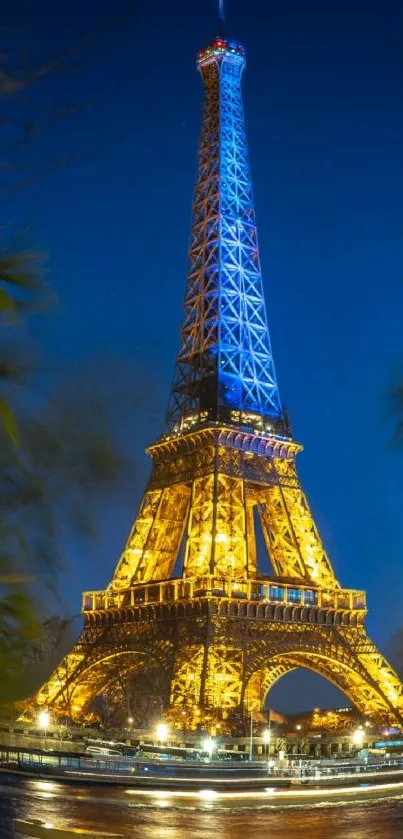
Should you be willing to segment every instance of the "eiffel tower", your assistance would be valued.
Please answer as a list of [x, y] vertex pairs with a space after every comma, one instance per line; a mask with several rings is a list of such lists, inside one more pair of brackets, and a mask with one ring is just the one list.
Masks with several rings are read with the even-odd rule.
[[[205, 94], [193, 212], [183, 324], [164, 433], [149, 449], [153, 470], [134, 525], [107, 590], [83, 594], [84, 627], [81, 637], [34, 699], [38, 705], [79, 719], [96, 695], [112, 689], [117, 678], [159, 667], [169, 678], [168, 715], [184, 715], [190, 727], [211, 717], [230, 719], [262, 708], [268, 692], [277, 679], [295, 668], [308, 668], [338, 686], [359, 710], [378, 722], [403, 724], [402, 683], [365, 632], [366, 600], [364, 591], [342, 589], [322, 543], [296, 471], [296, 456], [303, 448], [293, 438], [279, 394], [267, 324], [241, 92], [241, 79], [246, 54], [242, 45], [219, 36], [198, 53], [197, 64], [204, 83]], [[258, 571], [255, 530], [259, 519], [272, 572], [269, 576]]]

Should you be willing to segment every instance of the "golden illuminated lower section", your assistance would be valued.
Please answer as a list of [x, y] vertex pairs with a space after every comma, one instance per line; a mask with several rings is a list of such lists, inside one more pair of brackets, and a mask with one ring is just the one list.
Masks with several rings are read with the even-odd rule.
[[[216, 587], [202, 590], [183, 600], [145, 600], [132, 606], [127, 604], [87, 612], [87, 625], [78, 644], [61, 663], [36, 698], [37, 704], [53, 708], [54, 712], [79, 719], [97, 696], [124, 682], [126, 676], [146, 672], [151, 666], [171, 675], [169, 708], [179, 723], [191, 727], [202, 723], [204, 718], [231, 721], [263, 708], [269, 691], [277, 680], [294, 668], [307, 668], [327, 679], [343, 691], [360, 711], [379, 722], [400, 723], [403, 717], [402, 686], [397, 675], [366, 634], [363, 625], [363, 608], [334, 608], [338, 602], [353, 605], [359, 593], [336, 591], [330, 607], [325, 605], [325, 591], [315, 605], [305, 606], [291, 603], [295, 595], [285, 597], [282, 604], [263, 599], [253, 600], [219, 593], [215, 581], [209, 580]], [[177, 580], [177, 594], [184, 581]], [[289, 587], [287, 593], [298, 591]]]
[[[294, 456], [301, 448], [290, 441], [217, 425], [161, 441], [152, 448], [153, 472], [137, 518], [110, 585], [103, 591], [86, 592], [83, 597], [84, 632], [71, 653], [66, 656], [36, 697], [36, 703], [79, 720], [97, 696], [109, 692], [115, 702], [123, 701], [118, 688], [135, 675], [158, 670], [167, 678], [166, 706], [178, 723], [193, 727], [212, 720], [226, 719], [226, 726], [264, 706], [268, 692], [277, 679], [295, 667], [305, 667], [323, 676], [343, 691], [361, 712], [383, 722], [403, 723], [403, 689], [399, 678], [364, 632], [365, 593], [341, 588], [324, 549], [296, 473]], [[255, 524], [259, 516], [272, 573], [264, 576], [257, 571]], [[172, 576], [179, 557], [182, 563], [176, 578]]]

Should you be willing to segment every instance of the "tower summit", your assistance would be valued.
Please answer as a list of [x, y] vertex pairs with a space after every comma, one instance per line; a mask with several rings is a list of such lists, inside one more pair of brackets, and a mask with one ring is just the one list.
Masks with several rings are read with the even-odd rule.
[[[291, 438], [279, 395], [267, 325], [241, 93], [241, 77], [245, 62], [244, 47], [221, 36], [198, 54], [197, 63], [204, 81], [205, 95], [193, 211], [184, 319], [164, 435], [148, 449], [154, 465], [138, 514], [108, 588], [83, 594], [84, 630], [79, 640], [35, 698], [38, 705], [81, 720], [99, 693], [108, 694], [117, 721], [138, 678], [146, 676], [151, 706], [152, 674], [157, 672], [166, 686], [158, 695], [172, 719], [193, 728], [219, 719], [233, 730], [240, 716], [263, 707], [269, 689], [279, 677], [300, 666], [310, 669], [337, 685], [363, 713], [378, 721], [403, 723], [403, 690], [399, 678], [365, 633], [365, 592], [341, 588], [320, 538], [297, 474], [295, 459], [302, 447]], [[272, 573], [263, 575], [257, 559], [256, 524], [259, 520]]]

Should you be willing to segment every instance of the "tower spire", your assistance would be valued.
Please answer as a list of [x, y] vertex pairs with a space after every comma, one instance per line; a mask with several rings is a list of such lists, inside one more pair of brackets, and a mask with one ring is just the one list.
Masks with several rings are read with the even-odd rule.
[[[245, 61], [245, 50], [240, 44], [218, 36], [212, 43], [199, 52], [197, 64], [206, 89], [199, 147], [198, 171], [194, 197], [185, 310], [180, 345], [167, 417], [167, 428], [178, 430], [189, 422], [212, 421], [239, 422], [241, 412], [243, 424], [259, 425], [282, 436], [289, 436], [278, 389], [266, 317], [241, 89], [241, 79]], [[224, 22], [224, 5], [219, 1], [219, 19]]]

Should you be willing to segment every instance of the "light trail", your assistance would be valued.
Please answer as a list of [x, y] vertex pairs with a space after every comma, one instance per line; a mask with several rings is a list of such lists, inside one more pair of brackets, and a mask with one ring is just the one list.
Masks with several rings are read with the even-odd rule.
[[266, 800], [270, 798], [277, 800], [295, 798], [303, 798], [303, 799], [338, 796], [357, 794], [366, 794], [400, 789], [403, 795], [403, 781], [384, 784], [358, 785], [348, 787], [307, 789], [277, 790], [273, 788], [267, 788], [262, 791], [244, 791], [228, 792], [216, 790], [171, 790], [129, 789], [124, 792], [129, 795], [145, 795], [150, 797], [177, 798], [203, 798], [207, 792], [215, 799], [260, 799]]
[[[317, 784], [332, 780], [337, 780], [354, 777], [359, 778], [363, 782], [368, 778], [383, 777], [393, 775], [401, 775], [403, 779], [403, 768], [393, 770], [367, 771], [361, 774], [347, 773], [328, 774], [319, 776], [302, 776], [296, 775], [280, 778], [269, 774], [265, 777], [247, 776], [227, 778], [217, 777], [206, 777], [204, 781], [210, 783], [217, 783], [226, 785], [231, 784], [237, 784], [254, 783], [268, 781], [280, 780], [288, 782], [300, 783], [303, 781], [306, 783]], [[63, 774], [67, 776], [73, 775], [79, 777], [90, 777], [116, 780], [117, 774], [93, 772], [88, 771], [84, 773], [79, 770], [66, 770]], [[176, 777], [168, 776], [163, 779], [169, 783], [177, 783], [178, 780], [187, 783], [197, 783], [197, 777], [183, 777], [179, 779]], [[153, 775], [127, 775], [121, 775], [122, 780], [132, 778], [132, 777], [159, 781], [157, 777]]]

